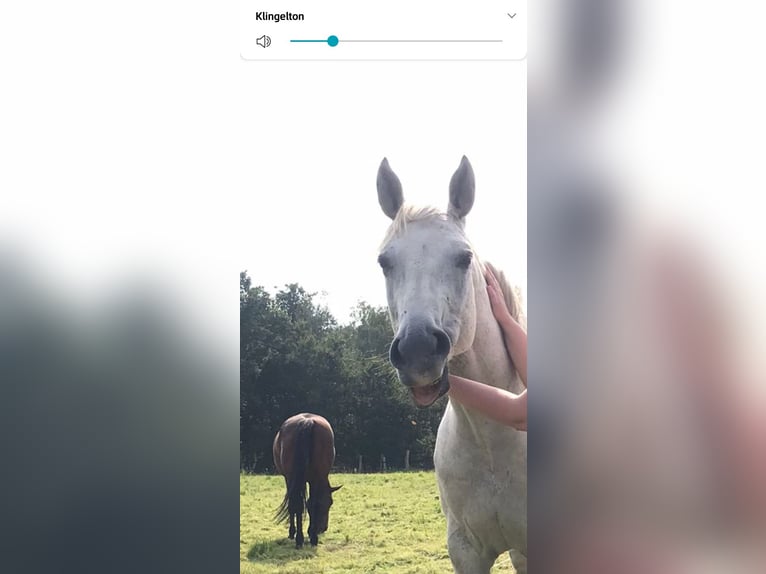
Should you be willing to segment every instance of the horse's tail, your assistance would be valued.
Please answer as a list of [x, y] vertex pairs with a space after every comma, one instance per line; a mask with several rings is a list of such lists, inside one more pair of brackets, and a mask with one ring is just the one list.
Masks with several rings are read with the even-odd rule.
[[292, 514], [305, 514], [306, 506], [306, 473], [310, 460], [313, 438], [313, 421], [308, 419], [301, 422], [296, 434], [293, 452], [292, 470], [287, 481], [287, 491], [283, 500], [276, 513], [275, 519], [278, 523], [284, 521]]
[[280, 523], [285, 521], [289, 516], [289, 487], [280, 505], [276, 510], [274, 518], [275, 522]]

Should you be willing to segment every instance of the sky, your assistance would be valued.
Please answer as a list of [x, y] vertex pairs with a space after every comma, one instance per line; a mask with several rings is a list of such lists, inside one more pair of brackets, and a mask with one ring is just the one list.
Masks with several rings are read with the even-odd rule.
[[[331, 63], [295, 66], [301, 80], [265, 63], [245, 62], [240, 73], [243, 89], [255, 95], [270, 78], [288, 88], [259, 94], [262, 103], [240, 115], [247, 158], [241, 179], [239, 222], [244, 227], [243, 242], [237, 245], [237, 262], [257, 283], [271, 290], [292, 281], [322, 295], [319, 299], [342, 322], [359, 299], [377, 305], [385, 305], [384, 281], [376, 261], [377, 249], [390, 222], [378, 205], [375, 181], [380, 161], [386, 156], [402, 184], [406, 201], [419, 205], [447, 206], [449, 181], [464, 154], [470, 159], [476, 176], [476, 200], [465, 227], [480, 256], [497, 264], [514, 284], [526, 288], [526, 133], [525, 62], [423, 63], [419, 62]], [[309, 97], [303, 86], [316, 86]], [[326, 87], [337, 81], [337, 91]]]

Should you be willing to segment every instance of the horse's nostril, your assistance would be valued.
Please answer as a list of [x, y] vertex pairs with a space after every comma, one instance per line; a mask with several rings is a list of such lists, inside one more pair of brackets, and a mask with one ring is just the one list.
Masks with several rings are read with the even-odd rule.
[[444, 331], [440, 330], [436, 330], [434, 334], [436, 341], [436, 347], [435, 354], [441, 357], [445, 357], [449, 354], [451, 346], [450, 340], [448, 336]]
[[390, 352], [390, 360], [393, 366], [398, 369], [404, 367], [404, 362], [401, 354], [399, 350], [399, 338], [395, 338], [391, 345]]

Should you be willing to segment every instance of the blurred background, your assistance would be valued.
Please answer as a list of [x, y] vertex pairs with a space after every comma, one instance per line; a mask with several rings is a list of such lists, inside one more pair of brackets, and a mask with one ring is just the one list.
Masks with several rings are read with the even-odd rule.
[[[238, 77], [236, 4], [138, 2], [127, 7], [82, 0], [65, 3], [4, 4], [0, 10], [0, 386], [3, 461], [0, 572], [222, 572], [237, 569], [239, 455], [236, 278], [221, 246], [237, 240], [226, 218], [239, 193], [236, 166], [249, 160], [232, 141], [237, 128], [221, 118], [253, 104], [242, 97]], [[528, 108], [528, 236], [527, 303], [530, 332], [530, 563], [533, 572], [764, 572], [762, 543], [766, 518], [766, 462], [763, 346], [766, 321], [763, 207], [764, 176], [759, 156], [764, 132], [761, 9], [749, 2], [707, 3], [618, 0], [547, 0], [531, 6]]]
[[536, 572], [763, 572], [766, 564], [761, 553], [766, 517], [766, 380], [764, 376], [764, 228], [761, 222], [764, 177], [757, 158], [764, 121], [764, 87], [756, 71], [764, 43], [758, 32], [758, 10], [744, 4], [583, 0], [537, 3], [531, 10], [529, 81], [528, 261], [529, 375], [533, 392], [529, 413], [530, 499], [530, 569]]

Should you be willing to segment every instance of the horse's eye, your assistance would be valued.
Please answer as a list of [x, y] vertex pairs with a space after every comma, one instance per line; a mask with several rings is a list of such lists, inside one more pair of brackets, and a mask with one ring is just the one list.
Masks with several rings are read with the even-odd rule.
[[378, 262], [384, 273], [388, 273], [392, 267], [392, 263], [389, 257], [383, 254], [378, 256]]
[[456, 265], [460, 268], [467, 270], [471, 264], [473, 257], [473, 253], [470, 251], [462, 251], [456, 258]]

